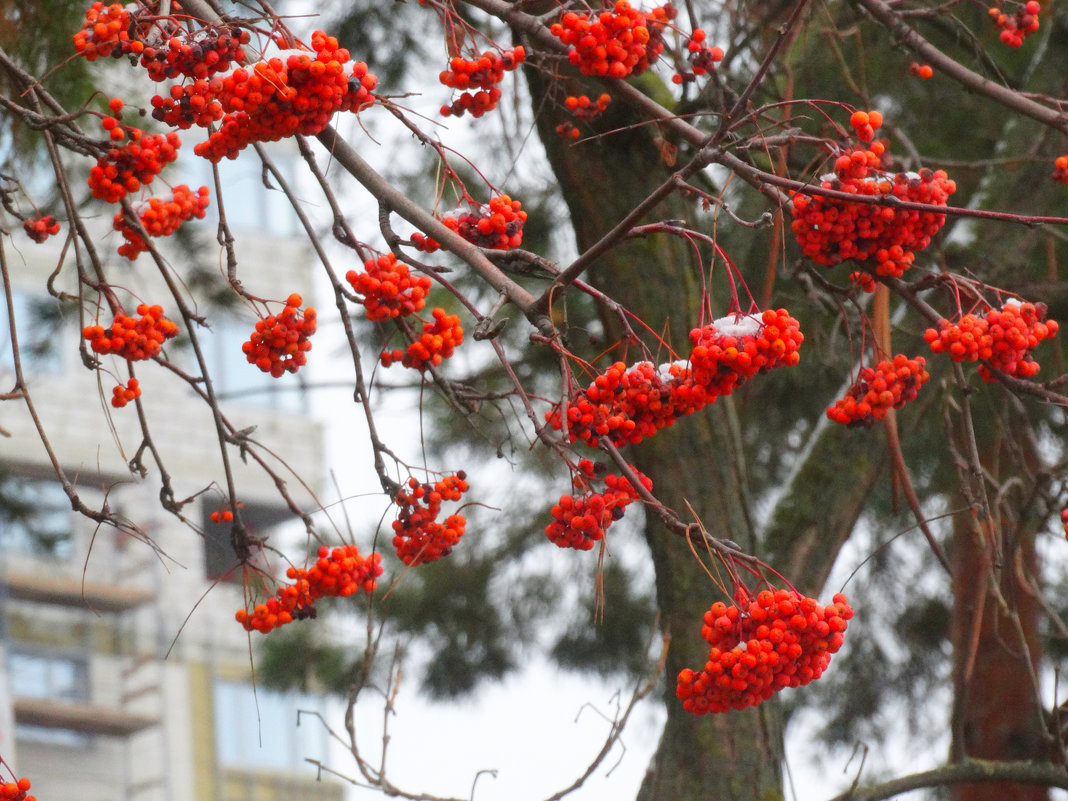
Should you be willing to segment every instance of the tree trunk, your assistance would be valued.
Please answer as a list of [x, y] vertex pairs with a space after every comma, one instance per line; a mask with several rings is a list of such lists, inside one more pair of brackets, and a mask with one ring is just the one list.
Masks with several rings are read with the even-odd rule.
[[[1030, 676], [1037, 672], [1040, 654], [1038, 627], [1041, 610], [1029, 580], [1038, 575], [1035, 527], [1026, 506], [1018, 505], [1018, 514], [1002, 514], [999, 543], [993, 544], [991, 529], [975, 519], [960, 515], [954, 516], [953, 543], [953, 626], [954, 663], [953, 756], [997, 760], [1045, 760], [1049, 758], [1040, 703]], [[954, 786], [950, 791], [953, 801], [1044, 801], [1049, 797], [1046, 787], [997, 782]], [[1025, 425], [1016, 425], [1015, 444], [1032, 470], [1039, 464], [1033, 441]], [[996, 441], [986, 448], [986, 457], [997, 453], [998, 459], [984, 458], [991, 475], [997, 475], [999, 464], [1012, 464], [1007, 443]]]

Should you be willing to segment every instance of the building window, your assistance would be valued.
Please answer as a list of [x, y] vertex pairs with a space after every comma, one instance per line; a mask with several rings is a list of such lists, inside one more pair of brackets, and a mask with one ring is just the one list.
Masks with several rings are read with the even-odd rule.
[[328, 742], [327, 733], [319, 718], [306, 712], [321, 711], [321, 700], [297, 693], [282, 693], [253, 687], [244, 682], [216, 681], [214, 685], [215, 737], [218, 761], [222, 767], [296, 772], [310, 770], [305, 759], [326, 760]]
[[62, 560], [70, 559], [73, 554], [72, 514], [70, 501], [59, 482], [8, 476], [0, 478], [0, 550]]
[[[71, 703], [83, 703], [88, 701], [88, 668], [85, 658], [39, 651], [11, 651], [8, 655], [8, 669], [11, 695], [15, 698], [38, 698]], [[15, 728], [15, 734], [18, 739], [54, 745], [82, 747], [89, 743], [89, 736], [82, 732], [18, 723]]]

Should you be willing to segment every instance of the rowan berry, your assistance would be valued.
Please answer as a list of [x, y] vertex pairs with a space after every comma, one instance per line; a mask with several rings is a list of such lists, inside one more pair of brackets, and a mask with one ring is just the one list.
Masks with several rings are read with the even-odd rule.
[[90, 170], [88, 181], [93, 197], [114, 203], [118, 202], [129, 193], [138, 191], [142, 186], [151, 183], [164, 166], [177, 158], [177, 151], [181, 144], [177, 133], [144, 135], [140, 129], [130, 127], [125, 130], [131, 140], [126, 145], [111, 148], [106, 155], [98, 159], [97, 164]]
[[278, 587], [274, 596], [254, 606], [251, 613], [246, 609], [238, 610], [234, 618], [248, 631], [256, 630], [265, 633], [295, 620], [315, 617], [314, 602], [323, 597], [348, 597], [361, 590], [370, 594], [376, 589], [378, 577], [383, 573], [380, 554], [376, 553], [364, 557], [353, 544], [330, 549], [324, 545], [318, 549], [316, 562], [308, 569], [289, 567], [286, 574], [294, 583]]
[[458, 502], [469, 488], [464, 471], [459, 471], [437, 481], [432, 485], [420, 482], [413, 477], [408, 480], [406, 488], [401, 488], [394, 497], [394, 502], [399, 508], [397, 519], [391, 524], [394, 531], [393, 544], [399, 558], [408, 566], [432, 562], [448, 555], [459, 542], [465, 532], [466, 520], [462, 514], [454, 514], [447, 517], [444, 523], [437, 522], [443, 501]]
[[55, 219], [53, 215], [45, 215], [35, 218], [27, 218], [23, 223], [24, 229], [27, 235], [36, 243], [42, 243], [50, 237], [60, 232], [60, 224]]
[[295, 373], [306, 361], [306, 354], [312, 346], [309, 338], [316, 332], [317, 315], [314, 308], [308, 306], [301, 312], [302, 296], [294, 293], [287, 299], [285, 307], [276, 315], [271, 315], [258, 321], [249, 340], [243, 343], [242, 350], [248, 362], [257, 366], [260, 370], [278, 378], [286, 372]]
[[[572, 493], [563, 495], [551, 510], [553, 520], [545, 529], [548, 539], [557, 546], [579, 550], [590, 550], [594, 543], [603, 539], [609, 527], [624, 516], [625, 507], [640, 498], [639, 494], [627, 478], [613, 474], [605, 474], [601, 480], [597, 475], [604, 472], [603, 465], [595, 465], [590, 459], [581, 459], [572, 478]], [[653, 482], [632, 466], [631, 468], [647, 491], [651, 491]], [[595, 492], [592, 485], [596, 481], [602, 481], [606, 488], [604, 492]]]
[[452, 58], [448, 69], [440, 73], [439, 80], [443, 85], [455, 89], [476, 91], [465, 91], [450, 105], [441, 106], [440, 113], [444, 116], [462, 116], [465, 112], [476, 118], [496, 107], [503, 92], [496, 86], [504, 79], [504, 72], [516, 69], [525, 59], [525, 49], [521, 45], [509, 50], [499, 52], [489, 50], [471, 60], [457, 56]]
[[208, 141], [195, 146], [194, 153], [212, 161], [236, 157], [241, 150], [255, 142], [275, 141], [296, 134], [312, 136], [320, 133], [337, 111], [359, 111], [373, 103], [377, 79], [363, 62], [353, 62], [345, 74], [351, 58], [348, 50], [339, 47], [337, 40], [321, 31], [312, 33], [310, 50], [298, 42], [298, 47], [284, 50], [277, 56], [215, 75], [180, 89], [178, 98], [153, 97], [154, 115], [161, 119], [174, 119], [205, 127], [221, 119], [220, 128], [210, 134]]
[[1066, 538], [1068, 538], [1068, 508], [1064, 508], [1066, 509], [1062, 509], [1060, 516], [1065, 532]]
[[122, 313], [117, 314], [111, 326], [106, 329], [98, 325], [92, 325], [83, 329], [83, 337], [88, 340], [93, 351], [102, 354], [113, 354], [131, 361], [150, 359], [159, 354], [164, 342], [177, 336], [178, 328], [175, 323], [163, 316], [162, 306], [141, 304], [135, 309], [139, 317], [135, 319]]
[[864, 425], [869, 427], [884, 417], [889, 409], [899, 409], [916, 398], [919, 388], [929, 380], [924, 357], [909, 358], [903, 354], [897, 354], [890, 360], [880, 361], [874, 368], [868, 367], [862, 368], [858, 379], [849, 389], [844, 398], [838, 400], [826, 413], [831, 420], [850, 426]]
[[719, 713], [757, 705], [782, 688], [802, 686], [820, 677], [843, 642], [842, 635], [854, 613], [844, 596], [837, 593], [827, 607], [794, 591], [779, 589], [774, 592], [762, 591], [754, 601], [744, 592], [731, 607], [717, 601], [704, 615], [701, 636], [709, 643], [708, 659], [701, 670], [683, 669], [677, 676], [676, 693], [686, 710], [696, 714]]
[[113, 388], [113, 395], [110, 401], [111, 405], [116, 408], [120, 408], [124, 407], [131, 401], [141, 396], [141, 390], [137, 378], [130, 378], [125, 386], [120, 383]]
[[[886, 205], [859, 203], [797, 192], [792, 197], [792, 229], [804, 255], [821, 265], [833, 266], [850, 259], [863, 263], [876, 275], [899, 276], [913, 264], [916, 252], [925, 248], [945, 223], [945, 215], [935, 212], [899, 209]], [[917, 172], [890, 174], [878, 169], [885, 151], [881, 142], [874, 142], [867, 147], [858, 146], [844, 152], [834, 161], [834, 173], [821, 179], [820, 187], [874, 198], [885, 197], [943, 207], [957, 186], [943, 171], [921, 170]], [[883, 119], [877, 112], [854, 112], [851, 122], [862, 131]], [[859, 280], [861, 287], [874, 289], [874, 281]]]
[[1039, 17], [1041, 6], [1036, 0], [1030, 0], [1025, 3], [1016, 3], [1016, 9], [1011, 15], [1004, 13], [1001, 7], [997, 6], [990, 7], [988, 11], [989, 15], [996, 26], [1001, 29], [999, 36], [1001, 42], [1012, 48], [1019, 48], [1027, 37], [1038, 30], [1040, 26]]
[[679, 70], [672, 77], [672, 81], [677, 84], [692, 82], [699, 76], [708, 74], [714, 70], [717, 62], [722, 61], [725, 52], [718, 46], [709, 47], [706, 43], [706, 32], [700, 28], [695, 28], [689, 38], [687, 44], [688, 57], [692, 66], [689, 71]]
[[663, 29], [678, 13], [670, 3], [644, 14], [631, 7], [627, 0], [616, 0], [611, 11], [607, 9], [593, 16], [569, 11], [564, 13], [558, 22], [551, 25], [550, 32], [569, 47], [568, 61], [584, 75], [622, 78], [642, 72], [655, 62], [663, 50]]
[[1051, 176], [1054, 180], [1068, 185], [1068, 154], [1057, 157], [1054, 161], [1054, 170]]
[[734, 314], [689, 332], [692, 348], [688, 359], [657, 366], [649, 362], [640, 362], [630, 367], [621, 362], [613, 364], [567, 403], [565, 416], [562, 404], [545, 414], [550, 426], [558, 430], [566, 427], [571, 441], [580, 440], [592, 446], [604, 435], [616, 445], [638, 442], [673, 424], [681, 417], [699, 411], [720, 396], [729, 394], [750, 378], [777, 367], [797, 365], [803, 337], [798, 323], [784, 308], [756, 314]]
[[421, 335], [404, 350], [396, 349], [389, 351], [383, 351], [380, 355], [380, 362], [386, 368], [399, 361], [403, 366], [423, 372], [431, 367], [440, 365], [444, 359], [450, 358], [456, 348], [463, 340], [463, 332], [458, 315], [448, 315], [442, 308], [433, 308], [432, 313], [433, 321], [424, 322]]
[[519, 247], [522, 242], [523, 229], [527, 216], [520, 201], [512, 200], [507, 194], [491, 197], [487, 206], [472, 202], [471, 211], [453, 213], [443, 217], [441, 222], [466, 240], [480, 247], [505, 250]]
[[365, 261], [365, 272], [349, 271], [345, 277], [357, 294], [362, 295], [367, 318], [372, 321], [381, 321], [414, 314], [423, 308], [432, 283], [429, 277], [411, 274], [407, 265], [398, 261], [393, 252], [377, 258]]
[[922, 65], [917, 62], [912, 62], [909, 69], [911, 75], [926, 80], [930, 79], [933, 75], [933, 69], [930, 65], [924, 64]]
[[992, 309], [983, 317], [965, 313], [956, 324], [944, 319], [938, 321], [938, 329], [928, 328], [923, 336], [935, 353], [948, 353], [955, 362], [980, 361], [979, 374], [984, 382], [991, 383], [998, 380], [990, 368], [994, 368], [1011, 376], [1024, 379], [1033, 377], [1041, 367], [1033, 358], [1032, 351], [1041, 341], [1055, 337], [1059, 329], [1057, 321], [1047, 320], [1045, 304], [1022, 303], [1010, 298], [999, 311]]
[[94, 2], [87, 11], [81, 30], [73, 36], [73, 42], [76, 52], [90, 61], [111, 56], [119, 57], [125, 53], [138, 52], [143, 46], [140, 41], [131, 38], [130, 33], [132, 20], [129, 8], [118, 3], [107, 5], [102, 2]]
[[21, 778], [12, 782], [0, 783], [0, 801], [36, 801], [35, 796], [27, 794], [31, 787], [31, 781], [27, 778]]
[[[153, 237], [162, 237], [172, 235], [189, 217], [204, 218], [210, 200], [208, 187], [203, 186], [195, 193], [185, 184], [173, 188], [170, 198], [151, 197], [146, 201], [134, 204], [134, 211], [147, 232]], [[113, 228], [124, 236], [125, 243], [118, 248], [118, 253], [131, 260], [136, 259], [140, 253], [148, 250], [147, 244], [138, 231], [127, 223], [124, 213], [120, 210], [113, 219]]]

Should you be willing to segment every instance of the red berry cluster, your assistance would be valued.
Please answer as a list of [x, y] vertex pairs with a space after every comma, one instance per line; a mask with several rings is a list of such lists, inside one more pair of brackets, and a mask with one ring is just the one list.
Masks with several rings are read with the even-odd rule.
[[111, 56], [119, 57], [126, 53], [139, 53], [144, 46], [140, 41], [130, 35], [132, 24], [131, 14], [127, 7], [118, 3], [108, 5], [99, 1], [93, 3], [87, 11], [82, 30], [74, 35], [73, 41], [76, 52], [90, 61]]
[[[613, 364], [567, 404], [566, 421], [569, 437], [596, 447], [598, 437], [606, 436], [617, 446], [640, 441], [673, 424], [681, 417], [699, 411], [720, 396], [729, 394], [742, 383], [758, 374], [780, 366], [793, 366], [799, 361], [799, 348], [803, 340], [798, 321], [784, 309], [766, 311], [759, 315], [732, 315], [690, 332], [693, 347], [689, 359], [658, 366], [648, 362], [640, 362], [628, 368], [622, 361]], [[549, 425], [558, 430], [565, 426], [561, 408], [557, 407], [546, 414]]]
[[870, 143], [874, 138], [875, 131], [882, 126], [883, 121], [883, 117], [881, 113], [877, 111], [866, 111], [858, 110], [851, 115], [850, 123], [859, 140], [865, 143]]
[[203, 27], [190, 31], [182, 26], [175, 24], [168, 39], [158, 46], [145, 46], [142, 53], [140, 63], [147, 71], [150, 79], [157, 82], [181, 77], [202, 79], [228, 70], [233, 62], [245, 60], [246, 52], [243, 46], [250, 42], [250, 33], [235, 26]]
[[114, 203], [118, 202], [129, 193], [139, 191], [143, 185], [151, 183], [165, 165], [175, 160], [181, 143], [177, 133], [144, 135], [140, 128], [127, 128], [125, 132], [118, 125], [116, 117], [106, 117], [103, 122], [105, 129], [111, 131], [113, 139], [123, 139], [127, 132], [131, 141], [123, 146], [112, 147], [90, 170], [88, 181], [93, 197]]
[[1061, 183], [1068, 184], [1068, 155], [1063, 155], [1056, 158], [1054, 162], [1054, 171], [1051, 175], [1052, 179]]
[[689, 71], [678, 71], [672, 77], [672, 81], [677, 84], [688, 83], [696, 80], [698, 76], [706, 75], [714, 70], [717, 62], [721, 61], [725, 55], [723, 49], [717, 46], [710, 47], [706, 43], [707, 33], [702, 29], [696, 27], [689, 38], [687, 45], [691, 67]]
[[479, 205], [476, 211], [446, 216], [441, 221], [465, 239], [480, 247], [505, 250], [519, 247], [522, 242], [523, 227], [527, 218], [527, 213], [522, 210], [520, 201], [514, 201], [507, 195], [499, 195], [490, 199], [487, 207]]
[[[573, 493], [562, 495], [551, 511], [553, 521], [545, 529], [548, 539], [558, 547], [580, 550], [590, 550], [594, 543], [603, 539], [609, 527], [624, 516], [625, 507], [640, 498], [638, 493], [627, 478], [613, 474], [604, 475], [605, 469], [603, 464], [594, 464], [590, 459], [581, 459], [578, 465], [578, 473], [572, 477]], [[604, 493], [592, 491], [592, 483], [601, 474], [606, 488]], [[653, 482], [635, 469], [645, 489], [651, 491]]]
[[286, 575], [293, 583], [277, 588], [275, 596], [254, 607], [251, 614], [245, 609], [238, 610], [234, 617], [248, 631], [256, 630], [265, 633], [290, 622], [315, 616], [314, 602], [323, 597], [348, 597], [361, 590], [371, 594], [377, 586], [377, 579], [383, 572], [380, 554], [374, 553], [367, 557], [361, 555], [355, 546], [347, 545], [330, 549], [325, 546], [318, 548], [318, 561], [309, 569], [289, 567]]
[[21, 778], [14, 782], [9, 782], [0, 784], [0, 801], [36, 801], [36, 797], [28, 794], [31, 784], [29, 778]]
[[212, 522], [217, 524], [234, 521], [234, 514], [231, 508], [244, 508], [244, 502], [238, 501], [230, 508], [222, 508], [212, 512], [209, 517]]
[[1013, 48], [1018, 48], [1022, 45], [1025, 38], [1039, 29], [1039, 15], [1041, 7], [1037, 0], [1031, 0], [1019, 6], [1012, 15], [1005, 14], [999, 6], [990, 7], [988, 12], [997, 27], [1001, 29], [999, 37], [1001, 42]]
[[[946, 215], [935, 212], [909, 210], [874, 204], [858, 203], [798, 192], [793, 195], [792, 212], [793, 216], [792, 229], [805, 256], [822, 265], [833, 266], [849, 259], [868, 263], [876, 275], [899, 276], [913, 264], [915, 252], [927, 247], [931, 238], [944, 224]], [[877, 170], [884, 148], [879, 141], [866, 148], [858, 147], [836, 158], [833, 175], [825, 176], [820, 183], [821, 188], [878, 198], [883, 197], [944, 207], [957, 185], [942, 171], [923, 170], [893, 175]]]
[[585, 75], [623, 78], [646, 69], [657, 59], [663, 49], [663, 27], [678, 14], [670, 4], [654, 9], [647, 15], [634, 9], [627, 0], [616, 0], [611, 11], [607, 9], [593, 17], [584, 13], [566, 12], [559, 21], [550, 27], [551, 34], [570, 47], [568, 54], [569, 62]]
[[1066, 537], [1068, 539], [1068, 508], [1064, 508], [1066, 509], [1062, 509], [1060, 516], [1062, 521]]
[[474, 59], [465, 59], [458, 56], [451, 59], [449, 69], [441, 72], [439, 76], [440, 82], [450, 88], [461, 90], [474, 89], [474, 93], [465, 90], [451, 105], [441, 106], [440, 113], [444, 116], [461, 116], [466, 112], [477, 118], [496, 107], [502, 94], [497, 85], [503, 80], [505, 72], [513, 70], [526, 59], [525, 50], [522, 45], [500, 53], [488, 50]]
[[568, 96], [565, 100], [565, 106], [577, 119], [585, 121], [593, 120], [603, 112], [611, 102], [611, 96], [606, 93], [602, 93], [595, 102], [585, 95], [575, 96]]
[[362, 295], [367, 317], [370, 321], [382, 321], [416, 313], [423, 308], [432, 283], [429, 277], [411, 274], [407, 265], [398, 261], [393, 252], [375, 259], [365, 260], [365, 272], [348, 271], [346, 278], [356, 293]]
[[93, 351], [102, 354], [114, 354], [130, 361], [147, 360], [159, 354], [164, 342], [177, 336], [179, 330], [174, 322], [163, 316], [162, 306], [141, 304], [135, 309], [139, 317], [135, 318], [119, 313], [110, 327], [106, 329], [99, 325], [91, 325], [83, 329], [83, 337], [88, 340]]
[[308, 306], [301, 314], [302, 297], [294, 292], [287, 300], [285, 307], [276, 315], [271, 315], [258, 321], [249, 340], [243, 343], [242, 350], [248, 362], [276, 378], [286, 372], [295, 373], [306, 361], [306, 354], [312, 346], [308, 338], [316, 332], [316, 310]]
[[459, 471], [455, 474], [446, 476], [433, 484], [419, 482], [413, 477], [408, 480], [407, 489], [399, 489], [393, 501], [401, 509], [392, 525], [394, 531], [393, 544], [399, 558], [408, 566], [432, 562], [448, 555], [464, 534], [466, 523], [465, 516], [458, 514], [451, 515], [442, 523], [437, 522], [443, 501], [459, 501], [468, 488], [465, 471]]
[[29, 218], [23, 221], [24, 229], [27, 235], [36, 243], [42, 243], [50, 237], [60, 232], [60, 225], [55, 220], [54, 215], [46, 215], [36, 218]]
[[910, 358], [902, 354], [895, 354], [893, 359], [880, 361], [875, 367], [863, 367], [858, 378], [843, 397], [825, 412], [831, 420], [849, 426], [871, 426], [877, 421], [883, 419], [889, 409], [899, 409], [916, 397], [920, 386], [928, 382], [929, 375], [925, 368], [926, 361], [923, 357]]
[[985, 364], [979, 365], [979, 372], [984, 382], [991, 383], [998, 380], [987, 366], [1018, 378], [1032, 378], [1041, 367], [1032, 357], [1032, 351], [1041, 341], [1055, 337], [1059, 329], [1057, 321], [1045, 320], [1047, 310], [1045, 304], [1022, 303], [1009, 299], [1000, 310], [991, 310], [983, 317], [965, 313], [956, 324], [944, 319], [938, 321], [938, 329], [930, 328], [925, 331], [924, 337], [934, 353], [948, 353], [955, 362], [984, 360]]
[[[185, 184], [174, 187], [171, 197], [166, 199], [153, 197], [142, 203], [135, 204], [134, 211], [149, 234], [155, 237], [171, 236], [189, 217], [204, 218], [209, 201], [209, 189], [204, 185], [195, 193]], [[118, 248], [118, 253], [130, 260], [136, 259], [140, 253], [148, 250], [147, 244], [138, 232], [126, 222], [124, 214], [120, 211], [114, 217], [113, 228], [124, 236], [125, 243]]]
[[118, 384], [113, 389], [113, 395], [110, 401], [111, 405], [116, 408], [120, 408], [124, 407], [131, 401], [141, 396], [142, 392], [137, 379], [131, 377], [126, 385]]
[[706, 663], [700, 671], [685, 669], [678, 674], [676, 693], [686, 710], [698, 715], [738, 710], [759, 704], [784, 687], [799, 687], [819, 678], [843, 643], [843, 633], [854, 613], [843, 594], [835, 594], [829, 607], [820, 606], [816, 600], [785, 589], [760, 591], [754, 600], [729, 606], [718, 601], [705, 613], [701, 633], [710, 646]]
[[336, 112], [361, 109], [373, 102], [372, 90], [377, 86], [377, 79], [363, 62], [353, 62], [346, 76], [350, 55], [333, 37], [317, 30], [312, 36], [312, 52], [302, 49], [283, 51], [282, 55], [203, 80], [172, 88], [169, 98], [153, 97], [153, 116], [180, 127], [205, 126], [221, 120], [220, 128], [209, 135], [208, 141], [197, 145], [193, 152], [212, 161], [236, 157], [239, 152], [251, 143], [278, 140], [295, 134], [314, 135], [322, 131]]
[[934, 74], [933, 69], [930, 65], [924, 64], [922, 65], [917, 62], [911, 62], [909, 70], [911, 75], [926, 80], [930, 79]]
[[396, 349], [380, 353], [381, 364], [385, 367], [390, 367], [393, 363], [400, 362], [406, 367], [422, 371], [441, 364], [443, 360], [452, 356], [455, 348], [463, 342], [463, 332], [458, 315], [448, 315], [440, 306], [432, 310], [433, 322], [424, 322], [421, 335], [404, 350]]

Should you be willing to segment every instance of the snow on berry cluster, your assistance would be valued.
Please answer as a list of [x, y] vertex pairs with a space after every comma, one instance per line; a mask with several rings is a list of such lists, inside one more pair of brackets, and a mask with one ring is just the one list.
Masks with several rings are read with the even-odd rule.
[[[792, 198], [792, 229], [804, 255], [820, 265], [834, 266], [850, 258], [862, 263], [877, 275], [900, 276], [912, 265], [916, 252], [927, 247], [932, 237], [944, 225], [945, 215], [937, 212], [902, 209], [876, 203], [859, 203], [796, 191]], [[890, 174], [879, 169], [886, 148], [881, 141], [867, 146], [855, 146], [835, 159], [833, 174], [821, 178], [819, 187], [877, 199], [888, 198], [943, 207], [957, 186], [943, 171], [921, 170], [917, 172]], [[868, 133], [870, 113], [865, 113], [865, 121], [855, 128], [863, 139]]]
[[566, 11], [558, 23], [551, 24], [550, 33], [569, 47], [568, 60], [584, 75], [623, 78], [643, 71], [656, 61], [663, 49], [663, 29], [677, 14], [676, 9], [668, 3], [645, 14], [633, 8], [627, 0], [616, 0], [613, 6], [595, 15]]
[[516, 69], [525, 59], [525, 50], [521, 45], [503, 52], [487, 51], [472, 60], [456, 56], [450, 60], [449, 69], [440, 73], [439, 80], [445, 86], [459, 90], [471, 89], [476, 91], [465, 91], [449, 105], [443, 105], [440, 110], [442, 116], [461, 116], [466, 112], [477, 118], [496, 107], [502, 95], [501, 89], [497, 85], [503, 80], [505, 72]]
[[916, 397], [920, 386], [928, 382], [929, 375], [925, 368], [926, 362], [923, 357], [910, 358], [903, 354], [895, 354], [891, 360], [880, 361], [875, 367], [865, 367], [861, 369], [858, 379], [848, 390], [844, 397], [836, 401], [834, 406], [827, 409], [827, 416], [833, 421], [851, 426], [872, 426], [875, 422], [884, 418], [888, 410], [901, 408]]
[[322, 597], [348, 597], [361, 590], [370, 593], [376, 589], [378, 577], [383, 573], [380, 554], [374, 553], [369, 556], [362, 556], [354, 544], [332, 548], [321, 546], [318, 550], [316, 563], [309, 569], [289, 567], [286, 574], [294, 583], [278, 587], [275, 595], [262, 604], [255, 605], [251, 613], [246, 609], [239, 609], [234, 617], [248, 631], [256, 630], [265, 633], [298, 619], [317, 616], [313, 603]]
[[1002, 30], [999, 36], [1001, 42], [1012, 48], [1020, 48], [1027, 36], [1037, 31], [1040, 27], [1039, 18], [1041, 7], [1037, 0], [1029, 0], [1025, 3], [1018, 4], [1014, 14], [1008, 15], [998, 6], [989, 7], [988, 13], [995, 25]]
[[386, 368], [398, 362], [404, 366], [422, 372], [441, 364], [443, 360], [452, 356], [456, 347], [463, 342], [463, 330], [458, 316], [448, 314], [441, 307], [435, 307], [432, 311], [433, 320], [424, 322], [421, 334], [403, 350], [397, 349], [383, 351], [380, 355], [380, 363]]
[[[595, 447], [599, 437], [607, 437], [617, 446], [640, 441], [673, 424], [681, 417], [699, 411], [722, 395], [729, 395], [742, 383], [760, 373], [779, 367], [797, 365], [803, 339], [798, 322], [785, 309], [765, 310], [762, 314], [734, 314], [689, 332], [693, 347], [688, 359], [658, 366], [648, 362], [640, 362], [629, 367], [623, 361], [613, 364], [566, 404], [566, 423], [570, 441], [581, 441]], [[559, 430], [565, 426], [565, 414], [558, 406], [547, 413], [546, 418], [552, 427]]]
[[761, 703], [782, 688], [803, 686], [819, 678], [843, 643], [843, 634], [854, 613], [843, 594], [836, 594], [827, 607], [793, 590], [763, 590], [750, 602], [747, 595], [734, 606], [717, 602], [705, 613], [701, 633], [710, 646], [706, 663], [700, 671], [685, 669], [678, 674], [676, 692], [686, 710], [698, 715], [738, 710]]
[[[170, 198], [152, 197], [145, 201], [134, 205], [134, 212], [148, 233], [154, 237], [164, 237], [173, 234], [184, 221], [192, 217], [203, 219], [210, 201], [208, 187], [202, 186], [195, 193], [185, 184], [173, 188]], [[122, 211], [114, 216], [113, 228], [121, 233], [125, 240], [124, 244], [119, 246], [118, 253], [130, 260], [136, 259], [139, 254], [148, 250], [148, 245], [137, 230], [128, 224]]]
[[[624, 516], [626, 506], [639, 499], [638, 492], [626, 477], [605, 473], [605, 465], [583, 458], [578, 464], [578, 471], [572, 478], [573, 493], [562, 495], [551, 511], [553, 520], [545, 529], [548, 539], [558, 547], [589, 551], [594, 543], [603, 539], [609, 527]], [[653, 482], [638, 471], [634, 470], [645, 489], [651, 491]], [[594, 492], [592, 485], [595, 480], [604, 481], [605, 492]]]
[[159, 354], [164, 342], [177, 336], [178, 328], [174, 322], [165, 317], [161, 306], [141, 304], [136, 307], [137, 319], [122, 313], [117, 314], [111, 326], [106, 329], [98, 324], [83, 328], [83, 337], [88, 340], [93, 351], [102, 354], [113, 354], [130, 361], [147, 360]]
[[428, 277], [411, 274], [407, 265], [398, 261], [393, 252], [374, 259], [366, 259], [364, 272], [347, 271], [346, 279], [357, 294], [361, 295], [368, 319], [372, 321], [382, 321], [415, 314], [423, 308], [432, 283]]
[[110, 402], [113, 407], [118, 408], [124, 407], [130, 402], [141, 396], [142, 392], [137, 378], [130, 378], [128, 382], [125, 386], [120, 383], [113, 388], [113, 393]]
[[408, 480], [407, 489], [401, 488], [393, 498], [400, 511], [392, 526], [394, 531], [393, 544], [399, 558], [407, 565], [411, 566], [435, 561], [449, 554], [462, 537], [466, 526], [466, 518], [460, 514], [454, 514], [447, 517], [443, 523], [437, 520], [441, 512], [442, 503], [446, 501], [459, 501], [468, 488], [465, 471], [459, 471], [455, 474], [446, 476], [432, 484], [419, 482], [413, 477]]
[[27, 794], [31, 787], [31, 781], [27, 778], [21, 778], [16, 781], [3, 783], [0, 783], [0, 801], [36, 801], [36, 796]]
[[317, 318], [315, 308], [307, 307], [301, 313], [300, 308], [303, 301], [301, 295], [294, 293], [287, 299], [285, 307], [276, 315], [271, 315], [258, 321], [249, 340], [243, 343], [242, 350], [248, 362], [276, 378], [287, 372], [294, 373], [306, 363], [306, 354], [312, 347], [309, 338], [316, 332]]
[[24, 231], [31, 240], [37, 243], [42, 243], [50, 237], [60, 232], [60, 224], [56, 222], [53, 215], [45, 215], [40, 217], [26, 219], [23, 223]]
[[956, 324], [944, 319], [938, 320], [938, 329], [928, 328], [923, 336], [935, 353], [948, 353], [955, 362], [983, 360], [978, 369], [984, 382], [991, 383], [998, 380], [989, 368], [993, 368], [1014, 377], [1025, 379], [1033, 377], [1040, 369], [1040, 365], [1033, 359], [1032, 352], [1041, 341], [1055, 337], [1060, 327], [1055, 320], [1046, 320], [1046, 305], [1009, 299], [1000, 310], [991, 309], [982, 317], [965, 313]]

